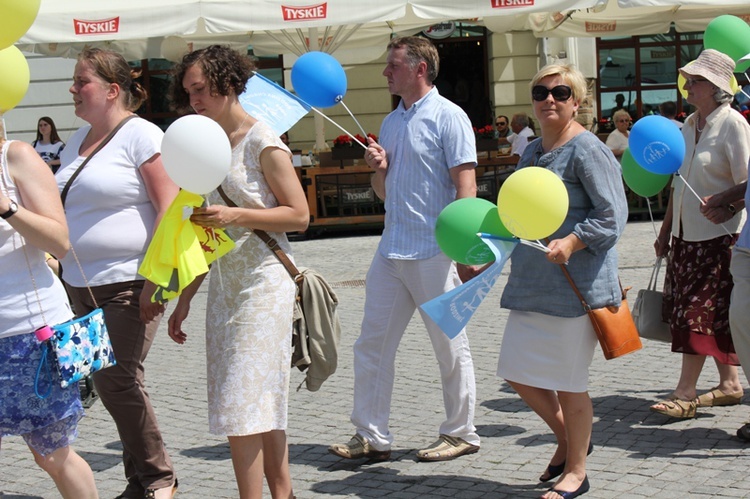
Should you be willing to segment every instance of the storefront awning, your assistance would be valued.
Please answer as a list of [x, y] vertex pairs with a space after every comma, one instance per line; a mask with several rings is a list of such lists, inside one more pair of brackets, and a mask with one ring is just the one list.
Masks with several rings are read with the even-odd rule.
[[391, 35], [415, 33], [432, 24], [449, 20], [471, 20], [480, 24], [485, 23], [492, 31], [504, 31], [519, 27], [520, 20], [533, 13], [591, 8], [607, 0], [397, 0], [381, 0], [366, 3], [347, 0], [324, 0], [317, 3], [306, 0], [134, 0], [123, 2], [103, 2], [99, 0], [43, 0], [36, 21], [17, 45], [24, 51], [71, 57], [85, 46], [104, 46], [120, 52], [129, 59], [167, 56], [182, 46], [185, 50], [220, 42], [236, 43], [256, 46], [265, 52], [300, 54], [308, 50], [338, 51], [342, 49], [360, 50], [366, 47], [384, 47]]

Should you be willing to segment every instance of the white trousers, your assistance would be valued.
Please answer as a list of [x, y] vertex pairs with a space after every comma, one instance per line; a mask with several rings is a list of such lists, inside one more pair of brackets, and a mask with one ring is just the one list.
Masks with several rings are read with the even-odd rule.
[[[351, 419], [359, 434], [376, 449], [382, 451], [390, 449], [394, 439], [388, 428], [395, 371], [395, 358], [400, 341], [416, 307], [460, 284], [455, 265], [442, 254], [426, 260], [398, 260], [386, 259], [377, 252], [366, 277], [366, 298], [361, 333], [354, 346], [354, 404]], [[468, 339], [464, 330], [451, 341], [432, 320], [420, 311], [437, 359], [441, 378], [446, 419], [440, 426], [439, 433], [461, 438], [473, 445], [479, 445], [479, 437], [473, 424], [476, 396], [475, 377]]]
[[732, 275], [734, 284], [730, 299], [729, 318], [732, 339], [738, 358], [749, 383], [750, 383], [750, 253], [747, 249], [735, 247], [731, 258], [730, 271]]

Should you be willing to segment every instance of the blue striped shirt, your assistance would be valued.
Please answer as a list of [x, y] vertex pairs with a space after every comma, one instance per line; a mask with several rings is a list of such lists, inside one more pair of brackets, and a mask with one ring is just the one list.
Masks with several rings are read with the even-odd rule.
[[476, 142], [468, 116], [461, 108], [439, 95], [434, 86], [432, 90], [408, 109], [404, 108], [403, 101], [383, 121], [380, 132], [379, 144], [387, 150], [388, 170], [386, 177], [385, 226], [378, 250], [384, 258], [409, 260], [428, 259], [440, 253], [434, 233], [437, 217], [445, 206], [456, 199], [456, 189], [450, 174], [450, 168], [472, 162], [476, 167]]

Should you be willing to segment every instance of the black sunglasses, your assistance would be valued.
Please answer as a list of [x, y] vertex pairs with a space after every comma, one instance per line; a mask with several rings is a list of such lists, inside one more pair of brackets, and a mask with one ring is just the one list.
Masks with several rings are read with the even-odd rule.
[[508, 123], [502, 122], [496, 122], [496, 126], [506, 125]]
[[550, 93], [555, 101], [566, 101], [572, 97], [572, 91], [570, 87], [565, 85], [559, 85], [549, 89], [542, 85], [537, 85], [532, 88], [531, 94], [534, 101], [545, 101]]

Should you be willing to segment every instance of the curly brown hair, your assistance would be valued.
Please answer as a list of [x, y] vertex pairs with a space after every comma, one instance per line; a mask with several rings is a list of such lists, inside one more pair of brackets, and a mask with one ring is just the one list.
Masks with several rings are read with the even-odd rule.
[[212, 45], [205, 48], [188, 53], [172, 70], [173, 77], [170, 94], [172, 108], [181, 113], [186, 113], [191, 111], [189, 94], [185, 90], [182, 85], [186, 71], [195, 64], [199, 65], [210, 86], [211, 94], [226, 96], [232, 91], [237, 95], [242, 94], [255, 66], [254, 62], [247, 56], [239, 53], [228, 46], [218, 45]]

